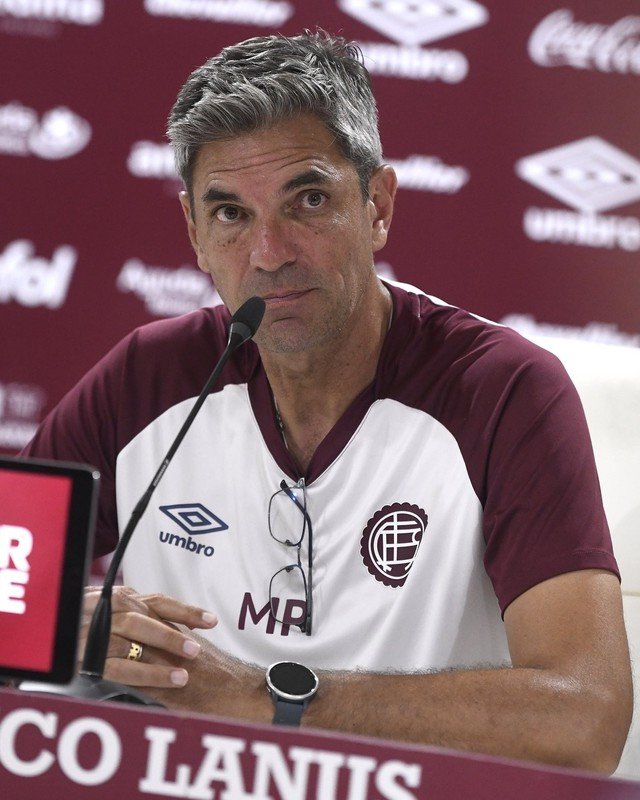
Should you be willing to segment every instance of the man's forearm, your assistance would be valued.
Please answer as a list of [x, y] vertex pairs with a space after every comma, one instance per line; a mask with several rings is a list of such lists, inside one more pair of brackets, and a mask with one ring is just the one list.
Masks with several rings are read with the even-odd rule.
[[[628, 715], [619, 710], [625, 706], [624, 697], [581, 685], [579, 681], [540, 668], [505, 668], [451, 671], [423, 674], [377, 674], [357, 672], [319, 672], [320, 690], [303, 714], [302, 726], [432, 745], [612, 773], [617, 765], [629, 725]], [[217, 653], [213, 675], [201, 661], [200, 678], [181, 690], [167, 690], [159, 693], [166, 705], [263, 723], [271, 721], [273, 713], [262, 670]]]
[[303, 718], [303, 725], [379, 737], [409, 741], [609, 772], [615, 769], [629, 727], [626, 715], [617, 713], [619, 699], [602, 690], [592, 690], [576, 681], [541, 669], [503, 669], [466, 670], [416, 675], [387, 675], [355, 673], [320, 674], [320, 694], [310, 705]]

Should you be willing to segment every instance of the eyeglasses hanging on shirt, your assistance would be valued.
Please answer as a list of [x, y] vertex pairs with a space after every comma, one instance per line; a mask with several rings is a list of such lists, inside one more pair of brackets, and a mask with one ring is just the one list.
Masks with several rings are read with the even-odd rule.
[[[306, 491], [304, 479], [302, 478], [295, 484], [289, 487], [284, 479], [280, 484], [280, 490], [274, 493], [269, 501], [268, 518], [269, 531], [272, 538], [281, 545], [295, 549], [296, 562], [282, 567], [272, 576], [269, 586], [269, 604], [271, 616], [279, 623], [299, 627], [301, 631], [307, 635], [311, 635], [312, 623], [312, 525], [306, 506]], [[306, 574], [302, 562], [302, 550], [304, 539], [308, 532], [307, 565]]]

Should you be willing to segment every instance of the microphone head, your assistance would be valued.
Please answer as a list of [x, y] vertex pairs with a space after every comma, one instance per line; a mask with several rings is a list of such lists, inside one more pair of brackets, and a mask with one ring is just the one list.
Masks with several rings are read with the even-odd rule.
[[229, 345], [236, 347], [253, 337], [257, 331], [264, 315], [266, 306], [265, 302], [261, 297], [253, 296], [240, 306], [232, 317], [229, 329]]
[[251, 336], [255, 335], [258, 329], [264, 315], [266, 306], [265, 301], [260, 297], [254, 296], [246, 300], [236, 311], [231, 320], [231, 325], [237, 322], [245, 324], [251, 331]]

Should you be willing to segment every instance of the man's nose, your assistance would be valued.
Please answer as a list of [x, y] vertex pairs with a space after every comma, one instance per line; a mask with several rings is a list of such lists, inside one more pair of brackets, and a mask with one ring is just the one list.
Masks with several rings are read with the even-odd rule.
[[295, 260], [296, 254], [294, 245], [290, 235], [290, 231], [286, 221], [282, 220], [269, 219], [255, 222], [250, 249], [250, 266], [267, 271], [275, 271], [286, 264], [291, 263]]

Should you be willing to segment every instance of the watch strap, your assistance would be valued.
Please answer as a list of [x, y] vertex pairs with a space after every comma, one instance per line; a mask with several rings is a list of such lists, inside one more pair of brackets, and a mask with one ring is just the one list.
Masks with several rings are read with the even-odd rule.
[[294, 726], [299, 727], [303, 712], [308, 702], [302, 702], [298, 703], [286, 700], [274, 695], [273, 698], [275, 711], [273, 719], [274, 724]]

